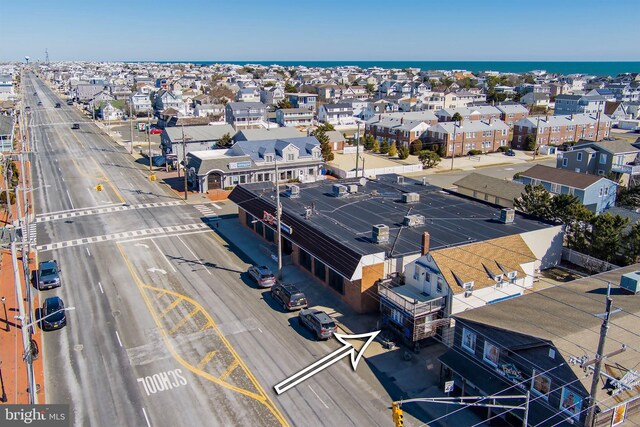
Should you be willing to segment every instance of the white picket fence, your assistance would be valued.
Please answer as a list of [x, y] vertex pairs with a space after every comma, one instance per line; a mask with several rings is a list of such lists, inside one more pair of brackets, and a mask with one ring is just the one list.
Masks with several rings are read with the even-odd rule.
[[596, 271], [600, 272], [609, 271], [618, 268], [618, 266], [571, 249], [563, 247], [562, 250], [562, 259], [571, 263], [585, 268], [591, 271]]

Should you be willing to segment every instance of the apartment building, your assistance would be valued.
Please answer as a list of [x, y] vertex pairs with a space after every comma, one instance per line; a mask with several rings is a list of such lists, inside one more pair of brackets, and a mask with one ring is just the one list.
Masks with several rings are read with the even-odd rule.
[[414, 141], [424, 136], [426, 130], [437, 123], [437, 117], [431, 112], [424, 111], [420, 112], [382, 114], [374, 116], [365, 123], [365, 135], [371, 135], [379, 141], [388, 140], [395, 143], [398, 148], [402, 146], [408, 147]]
[[493, 119], [489, 121], [473, 121], [460, 123], [452, 122], [444, 122], [438, 123], [427, 130], [427, 146], [444, 145], [445, 156], [449, 157], [453, 155], [457, 156], [466, 155], [472, 150], [480, 150], [484, 153], [497, 151], [498, 147], [507, 145], [508, 139], [509, 127], [503, 122], [497, 119]]
[[526, 144], [527, 135], [534, 135], [537, 146], [554, 144], [558, 145], [568, 142], [581, 140], [596, 141], [600, 141], [609, 136], [611, 127], [611, 119], [607, 116], [603, 114], [598, 116], [586, 114], [571, 114], [573, 115], [528, 117], [517, 122], [514, 126], [514, 131], [512, 143], [513, 148], [523, 149]]

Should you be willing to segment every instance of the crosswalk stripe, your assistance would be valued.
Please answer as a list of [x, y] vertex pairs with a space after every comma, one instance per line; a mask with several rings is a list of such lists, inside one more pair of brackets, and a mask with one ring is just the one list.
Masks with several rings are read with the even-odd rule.
[[50, 214], [41, 214], [36, 216], [35, 223], [39, 223], [61, 219], [75, 217], [99, 214], [125, 211], [139, 209], [145, 209], [153, 207], [167, 207], [181, 205], [183, 201], [172, 201], [168, 202], [148, 203], [134, 205], [129, 205], [111, 206], [99, 208], [81, 209], [64, 212], [58, 212]]

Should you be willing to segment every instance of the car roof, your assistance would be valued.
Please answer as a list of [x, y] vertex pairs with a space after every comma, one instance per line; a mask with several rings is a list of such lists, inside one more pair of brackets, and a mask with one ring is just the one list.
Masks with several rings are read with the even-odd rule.
[[45, 301], [45, 305], [49, 306], [50, 305], [63, 305], [63, 302], [61, 298], [57, 296], [51, 296], [53, 297], [48, 297]]
[[318, 318], [319, 321], [323, 323], [333, 321], [333, 320], [328, 314], [323, 311], [315, 309], [311, 309], [307, 310], [303, 310], [304, 314], [311, 314]]

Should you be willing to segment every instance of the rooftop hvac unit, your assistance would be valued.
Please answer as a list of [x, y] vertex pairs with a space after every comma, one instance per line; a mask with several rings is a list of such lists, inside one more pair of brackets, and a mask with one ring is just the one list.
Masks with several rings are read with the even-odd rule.
[[374, 243], [387, 243], [389, 240], [389, 227], [383, 224], [372, 225], [372, 239]]
[[291, 184], [287, 184], [285, 188], [286, 188], [286, 195], [291, 198], [296, 198], [300, 196], [300, 187], [296, 185]]
[[402, 184], [403, 186], [405, 179], [404, 181], [404, 176], [397, 176], [397, 182], [398, 184]]
[[621, 288], [625, 289], [635, 294], [640, 293], [640, 271], [637, 271], [628, 273], [622, 275], [620, 283]]
[[500, 222], [507, 224], [513, 223], [515, 218], [515, 210], [510, 208], [505, 208], [501, 210], [500, 215]]
[[348, 186], [348, 192], [351, 193], [357, 193], [358, 191], [358, 185], [354, 184], [352, 184]]
[[347, 187], [343, 185], [339, 184], [333, 184], [332, 188], [333, 196], [336, 197], [341, 197], [347, 194]]
[[414, 203], [419, 201], [421, 196], [417, 193], [405, 193], [403, 194], [402, 195], [402, 202], [405, 203]]
[[414, 214], [410, 215], [406, 215], [404, 218], [403, 224], [406, 226], [413, 227], [426, 224], [425, 223], [425, 218], [423, 215], [417, 214]]

